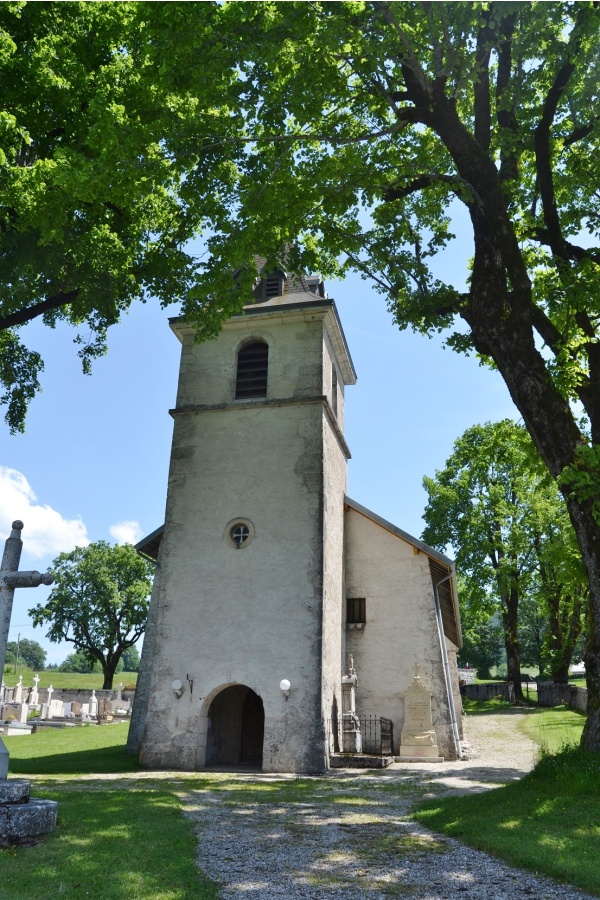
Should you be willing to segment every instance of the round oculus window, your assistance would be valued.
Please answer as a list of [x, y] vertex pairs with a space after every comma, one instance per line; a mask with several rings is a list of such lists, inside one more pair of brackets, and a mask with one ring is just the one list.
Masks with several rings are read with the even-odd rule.
[[238, 524], [230, 530], [230, 535], [232, 540], [236, 545], [240, 546], [246, 542], [248, 538], [250, 533], [248, 527], [242, 524]]
[[253, 523], [246, 519], [238, 518], [229, 522], [225, 528], [224, 537], [229, 546], [238, 549], [245, 547], [254, 539], [254, 528]]

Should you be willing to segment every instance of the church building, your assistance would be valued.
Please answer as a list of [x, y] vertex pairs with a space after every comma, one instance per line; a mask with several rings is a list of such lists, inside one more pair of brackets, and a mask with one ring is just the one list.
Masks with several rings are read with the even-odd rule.
[[[127, 749], [148, 767], [195, 770], [207, 767], [248, 765], [271, 772], [323, 772], [340, 753], [362, 750], [361, 722], [377, 718], [393, 727], [392, 755], [405, 756], [404, 743], [428, 745], [419, 756], [460, 757], [460, 707], [456, 663], [461, 636], [453, 562], [347, 496], [347, 462], [351, 455], [344, 436], [344, 395], [357, 379], [336, 307], [318, 277], [297, 277], [282, 271], [262, 273], [259, 259], [254, 301], [226, 322], [218, 339], [196, 344], [193, 327], [176, 318], [170, 324], [182, 347], [164, 525], [139, 543], [137, 550], [156, 559], [157, 566]], [[428, 730], [408, 739], [408, 689], [416, 685], [431, 701]]]

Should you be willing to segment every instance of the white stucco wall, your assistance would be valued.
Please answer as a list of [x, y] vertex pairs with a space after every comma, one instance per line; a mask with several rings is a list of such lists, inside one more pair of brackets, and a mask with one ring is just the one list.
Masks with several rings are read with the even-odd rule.
[[437, 629], [434, 598], [427, 556], [422, 552], [415, 552], [411, 545], [351, 508], [347, 508], [345, 519], [346, 577], [346, 597], [366, 597], [366, 623], [362, 629], [346, 625], [346, 651], [353, 654], [358, 678], [357, 709], [358, 713], [384, 716], [393, 720], [395, 753], [399, 752], [400, 736], [404, 721], [403, 694], [409, 686], [415, 673], [415, 663], [419, 664], [423, 681], [433, 695], [432, 712], [440, 754], [448, 758], [455, 758], [439, 636]]
[[[344, 499], [347, 489], [347, 463], [343, 448], [328, 416], [323, 411], [323, 479], [324, 483], [323, 530], [324, 559], [323, 566], [323, 632], [322, 655], [322, 711], [324, 724], [328, 735], [332, 737], [330, 730], [335, 698], [340, 721], [342, 712], [341, 681], [343, 670], [344, 572]], [[324, 346], [324, 376], [327, 388], [331, 389], [330, 375], [332, 362], [330, 345], [326, 342]], [[343, 398], [338, 396], [338, 418], [343, 415]], [[334, 741], [328, 743], [328, 751], [334, 749]]]
[[[191, 328], [175, 326], [183, 338], [182, 355], [159, 583], [155, 598], [153, 647], [148, 706], [140, 758], [145, 765], [191, 769], [204, 766], [208, 709], [214, 696], [227, 685], [239, 683], [251, 688], [262, 698], [266, 715], [263, 766], [266, 771], [321, 771], [325, 764], [322, 700], [324, 675], [329, 697], [340, 677], [343, 525], [342, 516], [346, 464], [337, 438], [324, 412], [324, 318], [332, 313], [308, 309], [230, 320], [217, 340], [195, 345]], [[270, 346], [267, 400], [233, 401], [238, 345], [249, 337], [265, 339]], [[254, 539], [243, 549], [232, 548], [223, 536], [228, 523], [239, 516], [252, 522]], [[184, 682], [184, 695], [177, 700], [170, 686], [174, 678]], [[278, 687], [283, 677], [292, 683], [288, 700]], [[333, 494], [324, 502], [324, 482]], [[327, 565], [323, 563], [324, 546], [329, 548]], [[322, 668], [323, 646], [327, 662]]]

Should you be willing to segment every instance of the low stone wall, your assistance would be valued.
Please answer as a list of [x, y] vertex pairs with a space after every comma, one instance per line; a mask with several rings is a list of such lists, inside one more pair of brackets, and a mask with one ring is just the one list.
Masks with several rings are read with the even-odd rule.
[[537, 685], [538, 689], [538, 705], [544, 707], [553, 707], [561, 705], [568, 705], [583, 712], [587, 712], [587, 689], [569, 684], [559, 684], [551, 682], [538, 681]]
[[471, 700], [487, 700], [499, 697], [506, 700], [510, 700], [514, 699], [511, 690], [509, 693], [509, 686], [507, 682], [490, 682], [492, 683], [468, 684], [460, 685], [460, 692], [462, 697]]

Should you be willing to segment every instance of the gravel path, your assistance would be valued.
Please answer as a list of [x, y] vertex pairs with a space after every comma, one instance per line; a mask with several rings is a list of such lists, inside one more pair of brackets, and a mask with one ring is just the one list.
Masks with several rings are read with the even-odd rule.
[[[407, 818], [414, 801], [424, 796], [481, 791], [520, 777], [534, 766], [537, 747], [517, 730], [518, 720], [528, 713], [509, 710], [500, 714], [468, 717], [464, 733], [468, 758], [451, 764], [395, 764], [382, 772], [347, 770], [320, 778], [301, 780], [311, 786], [305, 802], [298, 802], [294, 776], [214, 774], [213, 790], [192, 791], [185, 799], [186, 813], [196, 821], [199, 844], [197, 862], [202, 871], [221, 885], [222, 900], [296, 900], [377, 900], [394, 896], [436, 900], [463, 897], [472, 900], [512, 900], [523, 897], [544, 900], [583, 900], [590, 896], [545, 878], [512, 868], [490, 856], [434, 834]], [[277, 802], [263, 802], [271, 789], [280, 793]], [[285, 800], [286, 781], [295, 798]]]

